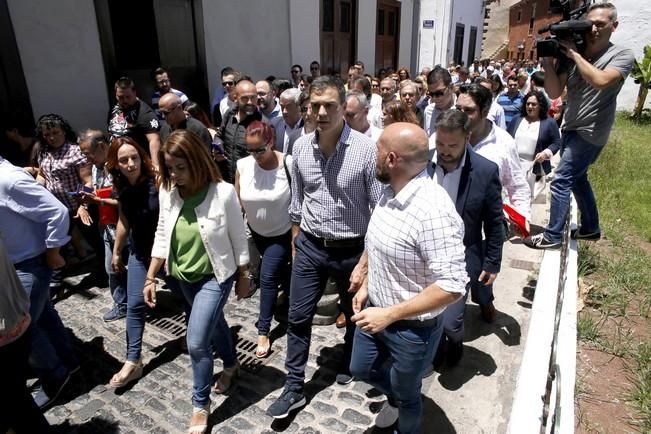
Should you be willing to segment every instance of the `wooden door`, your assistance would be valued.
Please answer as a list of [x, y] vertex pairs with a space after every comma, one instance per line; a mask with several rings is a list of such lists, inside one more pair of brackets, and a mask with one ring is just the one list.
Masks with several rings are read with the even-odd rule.
[[321, 0], [320, 47], [322, 73], [330, 75], [338, 75], [344, 78], [347, 76], [348, 67], [354, 63], [357, 20], [357, 0]]
[[377, 7], [376, 36], [375, 74], [380, 68], [391, 68], [396, 69], [400, 66], [397, 65], [398, 53], [399, 30], [400, 16], [400, 3], [393, 0], [378, 0]]

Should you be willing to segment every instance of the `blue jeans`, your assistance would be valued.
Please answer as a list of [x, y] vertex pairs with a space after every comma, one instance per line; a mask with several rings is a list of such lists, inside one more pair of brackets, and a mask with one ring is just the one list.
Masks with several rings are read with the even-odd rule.
[[[114, 239], [110, 235], [107, 229], [104, 229], [103, 234], [105, 257], [105, 270], [108, 276], [109, 287], [114, 303], [114, 305], [120, 308], [126, 308], [127, 302], [127, 272], [114, 272], [112, 268], [112, 255], [114, 243]], [[123, 249], [122, 258], [124, 262], [128, 262], [128, 246]]]
[[325, 248], [312, 241], [302, 232], [295, 238], [295, 250], [290, 287], [290, 299], [288, 319], [286, 368], [288, 372], [286, 386], [291, 390], [302, 392], [311, 338], [312, 320], [316, 312], [317, 304], [323, 292], [327, 280], [330, 276], [335, 282], [339, 292], [341, 308], [347, 320], [346, 332], [344, 338], [344, 353], [343, 366], [348, 367], [351, 353], [355, 326], [350, 320], [352, 316], [352, 293], [348, 292], [350, 275], [362, 254], [363, 246], [351, 248]]
[[126, 327], [127, 349], [127, 361], [137, 362], [141, 358], [142, 338], [144, 332], [146, 308], [143, 291], [148, 264], [140, 260], [131, 252], [128, 260], [127, 283], [127, 304]]
[[588, 168], [598, 157], [604, 146], [594, 145], [581, 138], [576, 131], [566, 131], [563, 135], [561, 145], [561, 159], [550, 187], [551, 195], [550, 218], [545, 233], [545, 238], [551, 242], [560, 242], [566, 217], [570, 204], [570, 192], [574, 193], [580, 214], [580, 218], [582, 233], [591, 233], [600, 231], [598, 212], [595, 197], [588, 179]]
[[437, 321], [435, 325], [427, 327], [416, 327], [395, 323], [378, 333], [370, 334], [356, 328], [350, 369], [353, 376], [373, 386], [386, 395], [390, 403], [399, 409], [398, 429], [401, 434], [420, 433], [422, 413], [422, 402], [421, 398], [422, 376], [427, 365], [431, 363], [433, 354], [439, 343], [443, 329], [441, 321]]
[[173, 279], [183, 293], [187, 301], [192, 305], [187, 332], [187, 343], [193, 371], [193, 383], [192, 402], [194, 407], [204, 407], [210, 400], [210, 389], [212, 380], [214, 363], [213, 352], [213, 342], [219, 355], [222, 359], [224, 368], [230, 368], [236, 365], [236, 353], [230, 329], [224, 317], [223, 310], [233, 286], [236, 273], [220, 284], [213, 276], [208, 276], [194, 283]]
[[271, 237], [265, 237], [256, 233], [251, 229], [251, 234], [255, 244], [262, 257], [260, 272], [260, 312], [256, 326], [258, 330], [259, 335], [267, 336], [270, 331], [273, 312], [279, 288], [281, 286], [288, 289], [290, 269], [288, 265], [291, 254], [291, 231], [279, 236]]
[[51, 302], [49, 287], [52, 271], [47, 265], [44, 255], [36, 257], [14, 264], [21, 283], [29, 295], [30, 299], [30, 315], [32, 319], [30, 326], [32, 347], [29, 359], [30, 364], [42, 382], [46, 390], [51, 385], [58, 384], [68, 373], [72, 369], [76, 368], [79, 364], [78, 360], [75, 356], [66, 331], [59, 315]]

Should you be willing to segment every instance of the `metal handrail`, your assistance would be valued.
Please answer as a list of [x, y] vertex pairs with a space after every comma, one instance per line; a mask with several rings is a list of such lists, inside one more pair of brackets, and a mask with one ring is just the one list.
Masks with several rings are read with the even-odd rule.
[[560, 264], [557, 297], [554, 322], [554, 330], [551, 345], [551, 349], [545, 394], [543, 397], [543, 415], [541, 428], [540, 432], [544, 434], [546, 428], [549, 415], [549, 408], [553, 384], [556, 383], [556, 401], [552, 416], [553, 425], [550, 432], [556, 432], [560, 426], [561, 413], [560, 400], [560, 391], [561, 387], [560, 382], [561, 371], [560, 366], [556, 363], [557, 359], [558, 336], [559, 332], [561, 317], [567, 279], [567, 269], [569, 252], [571, 209], [568, 210], [564, 227], [560, 251]]

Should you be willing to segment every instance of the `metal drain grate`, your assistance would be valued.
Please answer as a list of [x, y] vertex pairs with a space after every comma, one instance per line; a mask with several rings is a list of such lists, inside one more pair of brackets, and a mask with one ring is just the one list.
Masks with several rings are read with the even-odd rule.
[[186, 331], [185, 314], [184, 312], [180, 312], [170, 315], [161, 315], [160, 313], [156, 315], [150, 314], [147, 318], [146, 322], [172, 338], [179, 338], [185, 335]]
[[257, 342], [238, 335], [236, 343], [236, 348], [237, 358], [240, 364], [241, 368], [253, 373], [255, 373], [260, 370], [263, 366], [267, 364], [278, 354], [278, 350], [272, 347], [271, 352], [266, 358], [260, 359], [255, 356], [255, 352], [257, 347]]
[[521, 269], [523, 270], [530, 271], [534, 270], [536, 264], [534, 262], [530, 261], [521, 260], [517, 259], [513, 259], [510, 263], [511, 268]]

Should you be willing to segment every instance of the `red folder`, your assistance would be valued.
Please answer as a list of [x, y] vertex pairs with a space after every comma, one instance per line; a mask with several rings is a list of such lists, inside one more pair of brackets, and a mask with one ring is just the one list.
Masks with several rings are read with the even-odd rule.
[[527, 229], [527, 225], [526, 218], [512, 207], [504, 202], [503, 207], [504, 211], [508, 218], [508, 219], [516, 228], [522, 235], [525, 238], [529, 236], [529, 232]]
[[[99, 224], [104, 225], [117, 224], [118, 219], [118, 215], [116, 207], [105, 205], [99, 205]], [[95, 194], [99, 197], [104, 199], [111, 198], [112, 191], [112, 187], [104, 187], [106, 188], [97, 189]]]

